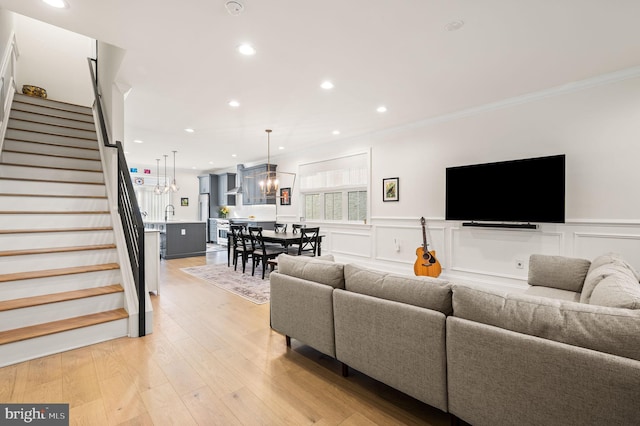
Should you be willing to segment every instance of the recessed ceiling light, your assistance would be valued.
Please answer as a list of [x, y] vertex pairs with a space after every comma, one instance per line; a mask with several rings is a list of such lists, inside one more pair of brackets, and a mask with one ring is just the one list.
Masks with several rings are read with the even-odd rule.
[[283, 150], [286, 148], [283, 146], [279, 146], [278, 148], [279, 150]]
[[249, 56], [254, 55], [256, 52], [255, 48], [251, 45], [247, 43], [244, 43], [237, 47], [238, 52], [244, 55]]
[[194, 133], [195, 131], [194, 129], [190, 128], [185, 128], [185, 130], [184, 128], [185, 132], [190, 133]]
[[58, 8], [68, 8], [70, 7], [66, 0], [43, 0], [45, 3], [53, 7]]
[[192, 166], [192, 169], [194, 170], [197, 168], [194, 166]]
[[334, 84], [330, 81], [327, 80], [322, 83], [320, 87], [326, 90], [330, 90], [330, 89], [334, 88]]
[[137, 140], [133, 140], [134, 143], [140, 144], [144, 143], [144, 141], [136, 139]]
[[340, 133], [340, 131], [339, 130], [335, 130], [331, 133], [334, 135], [339, 135]]
[[236, 100], [232, 100], [228, 102], [228, 105], [232, 107], [239, 107], [240, 105], [240, 103]]
[[464, 26], [464, 21], [460, 20], [454, 20], [456, 21], [449, 22], [449, 23], [445, 25], [445, 30], [450, 31], [454, 31], [458, 30]]
[[384, 106], [379, 106], [376, 110], [377, 112], [382, 113], [386, 112], [387, 110], [388, 109]]
[[236, 156], [237, 158], [237, 154], [232, 154], [231, 156], [235, 158]]
[[207, 162], [211, 165], [212, 165], [215, 163], [212, 161]]

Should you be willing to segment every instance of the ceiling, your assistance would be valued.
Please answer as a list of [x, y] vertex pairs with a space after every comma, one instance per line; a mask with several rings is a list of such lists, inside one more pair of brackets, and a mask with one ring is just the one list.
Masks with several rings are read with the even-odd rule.
[[[497, 1], [393, 0], [306, 1], [292, 0], [240, 0], [245, 11], [234, 17], [225, 8], [226, 0], [182, 0], [178, 2], [143, 0], [67, 0], [71, 8], [55, 10], [38, 0], [0, 0], [0, 7], [115, 45], [127, 51], [118, 81], [133, 88], [125, 102], [125, 142], [130, 163], [153, 164], [160, 154], [177, 150], [177, 168], [217, 169], [266, 159], [266, 129], [271, 127], [271, 157], [313, 146], [353, 138], [622, 69], [640, 65], [640, 0]], [[243, 42], [251, 42], [258, 52], [252, 56], [241, 56], [235, 48]], [[465, 24], [457, 31], [448, 31], [446, 25], [459, 20]], [[336, 87], [325, 91], [319, 84], [330, 79]], [[241, 102], [235, 109], [227, 104], [232, 99]], [[388, 107], [385, 113], [375, 111], [381, 105]], [[195, 128], [195, 133], [185, 133], [184, 128]]]

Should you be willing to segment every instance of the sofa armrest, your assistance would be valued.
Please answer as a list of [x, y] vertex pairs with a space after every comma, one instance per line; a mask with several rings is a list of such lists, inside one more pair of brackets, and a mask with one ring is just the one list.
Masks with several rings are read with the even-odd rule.
[[271, 328], [287, 336], [292, 337], [306, 344], [331, 357], [335, 357], [335, 349], [332, 295], [334, 289], [330, 286], [286, 275], [273, 271], [270, 275], [271, 297]]
[[559, 256], [555, 256], [534, 254], [530, 256], [529, 262], [528, 279], [528, 283], [533, 286], [540, 286], [549, 287], [576, 292], [581, 292], [585, 279], [591, 263], [589, 260]]

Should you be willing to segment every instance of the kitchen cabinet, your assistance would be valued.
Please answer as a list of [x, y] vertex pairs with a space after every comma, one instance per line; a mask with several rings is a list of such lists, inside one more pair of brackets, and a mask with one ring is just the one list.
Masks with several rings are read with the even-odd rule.
[[218, 206], [236, 206], [236, 194], [225, 194], [230, 190], [236, 187], [236, 173], [226, 173], [224, 174], [218, 175], [218, 196], [217, 200]]
[[[199, 194], [209, 194], [209, 213], [208, 217], [218, 217], [218, 210], [219, 206], [218, 202], [219, 194], [219, 190], [218, 175], [212, 174], [208, 174], [206, 175], [198, 176], [199, 182]], [[206, 220], [206, 218], [202, 218], [202, 220]]]
[[[266, 179], [267, 164], [265, 164], [243, 169], [242, 185], [243, 195], [243, 205], [251, 205], [276, 204], [277, 193], [268, 197], [263, 194], [260, 187], [259, 182]], [[269, 164], [269, 171], [275, 172], [277, 165], [273, 164]]]

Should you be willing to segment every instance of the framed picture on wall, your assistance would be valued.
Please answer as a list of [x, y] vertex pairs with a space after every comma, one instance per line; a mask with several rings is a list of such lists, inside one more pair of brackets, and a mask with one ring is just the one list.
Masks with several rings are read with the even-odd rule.
[[399, 201], [399, 180], [398, 176], [393, 178], [387, 178], [383, 179], [383, 202], [394, 201]]
[[187, 198], [181, 198], [181, 206], [189, 206], [189, 199]]
[[291, 188], [281, 188], [280, 191], [280, 204], [283, 205], [291, 205]]

